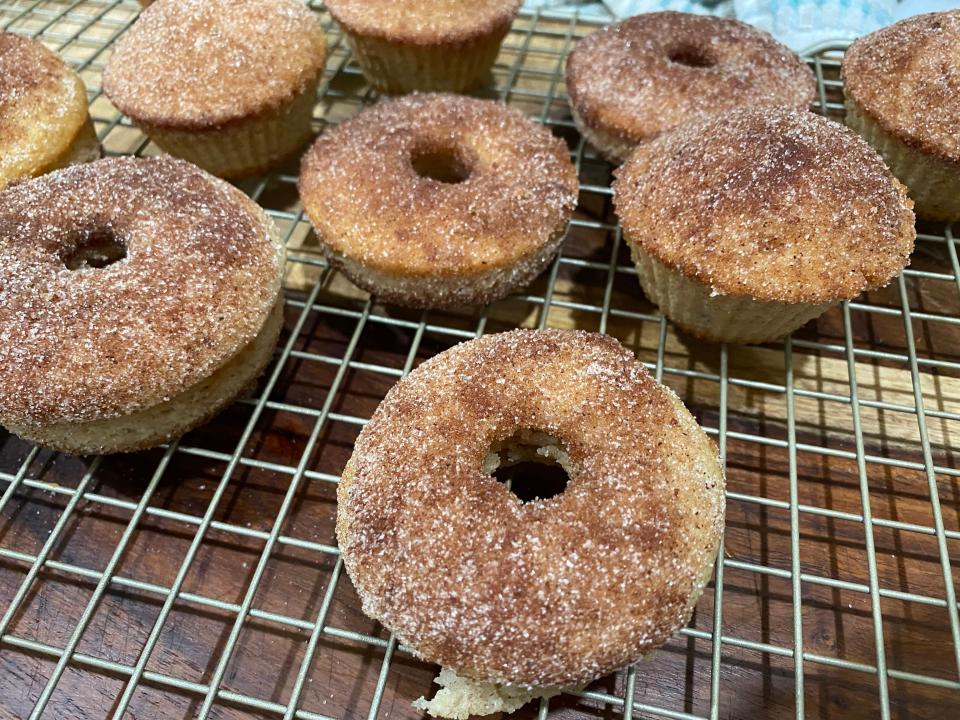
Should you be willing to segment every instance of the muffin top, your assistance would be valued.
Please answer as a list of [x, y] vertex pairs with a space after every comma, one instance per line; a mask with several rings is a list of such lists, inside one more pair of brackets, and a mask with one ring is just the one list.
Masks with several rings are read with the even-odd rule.
[[0, 33], [0, 189], [15, 179], [36, 174], [55, 162], [58, 156], [65, 151], [87, 118], [87, 101], [85, 87], [78, 75], [39, 41], [9, 33]]
[[844, 56], [842, 69], [845, 94], [887, 132], [909, 145], [950, 162], [960, 163], [960, 9], [911, 17], [863, 37], [850, 46]]
[[419, 0], [328, 0], [325, 4], [334, 19], [350, 32], [410, 44], [430, 44], [462, 41], [493, 32], [500, 27], [509, 25], [519, 9], [520, 0], [434, 0], [430, 3]]
[[896, 180], [877, 153], [853, 132], [835, 122], [809, 112], [770, 107], [735, 111], [700, 124], [688, 125], [639, 146], [616, 174], [613, 199], [627, 240], [672, 269], [710, 286], [715, 293], [779, 302], [824, 304], [854, 297], [866, 290], [883, 286], [905, 267], [915, 239], [914, 216], [904, 186]]
[[767, 34], [736, 20], [668, 11], [642, 14], [608, 26], [580, 41], [567, 58], [566, 79], [571, 107], [587, 124], [631, 142], [646, 140], [681, 123], [695, 121], [745, 105], [785, 105], [805, 109], [815, 98], [816, 86], [813, 74], [799, 56]]
[[139, 123], [181, 129], [206, 129], [272, 111], [300, 94], [322, 71], [326, 54], [324, 33], [315, 15], [300, 0], [166, 0], [148, 6], [128, 32], [117, 43], [103, 75], [104, 90], [119, 109]]

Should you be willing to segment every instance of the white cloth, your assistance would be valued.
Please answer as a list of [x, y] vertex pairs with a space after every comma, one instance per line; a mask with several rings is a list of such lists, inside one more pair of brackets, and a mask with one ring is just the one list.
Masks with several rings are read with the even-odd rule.
[[[826, 0], [602, 0], [602, 5], [612, 18], [625, 18], [639, 13], [663, 10], [672, 10], [735, 17], [769, 32], [786, 45], [801, 52], [823, 44], [847, 43], [862, 35], [892, 23], [901, 18], [914, 14], [960, 7], [960, 0]], [[596, 11], [599, 4], [585, 0], [527, 0], [528, 7], [547, 7], [558, 10]]]
[[861, 36], [894, 22], [895, 0], [734, 0], [734, 10], [737, 18], [770, 33], [780, 41], [797, 51], [807, 50], [819, 45], [833, 43], [845, 44]]

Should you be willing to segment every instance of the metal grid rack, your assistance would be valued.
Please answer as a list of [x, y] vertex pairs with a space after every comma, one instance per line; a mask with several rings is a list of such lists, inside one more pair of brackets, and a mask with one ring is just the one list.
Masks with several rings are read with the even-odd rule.
[[[286, 327], [277, 356], [255, 395], [171, 446], [130, 457], [80, 459], [58, 456], [3, 435], [0, 450], [0, 717], [248, 717], [304, 719], [418, 717], [408, 703], [429, 688], [435, 669], [418, 661], [360, 612], [333, 539], [335, 484], [354, 437], [391, 384], [424, 359], [459, 341], [518, 326], [580, 327], [616, 335], [677, 391], [717, 441], [728, 472], [728, 518], [724, 552], [690, 626], [642, 664], [517, 715], [542, 718], [949, 717], [960, 715], [960, 622], [955, 589], [960, 520], [960, 468], [950, 446], [960, 420], [960, 260], [949, 227], [922, 225], [912, 266], [893, 286], [837, 308], [784, 342], [751, 348], [696, 343], [677, 334], [640, 292], [610, 208], [610, 170], [578, 136], [566, 110], [561, 63], [573, 43], [594, 28], [575, 18], [522, 14], [503, 47], [490, 92], [535, 117], [568, 141], [582, 181], [581, 203], [560, 257], [527, 291], [483, 309], [459, 312], [410, 312], [380, 305], [326, 267], [295, 197], [295, 167], [242, 185], [281, 225], [289, 248]], [[78, 68], [87, 84], [93, 118], [107, 154], [156, 152], [101, 94], [100, 77], [109, 46], [137, 16], [134, 0], [0, 0], [0, 28], [40, 38]], [[316, 4], [332, 49], [315, 115], [317, 131], [374, 101], [331, 18]], [[820, 86], [820, 112], [841, 115], [837, 52], [821, 52], [810, 58]]]

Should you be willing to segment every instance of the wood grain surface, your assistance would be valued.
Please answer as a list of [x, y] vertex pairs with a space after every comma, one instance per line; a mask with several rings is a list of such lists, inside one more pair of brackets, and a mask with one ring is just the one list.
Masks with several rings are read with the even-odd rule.
[[[485, 309], [422, 313], [379, 305], [319, 262], [315, 238], [298, 212], [294, 165], [242, 186], [276, 217], [290, 248], [285, 329], [278, 377], [246, 443], [240, 443], [266, 385], [180, 441], [153, 494], [42, 716], [46, 718], [111, 717], [126, 682], [125, 672], [103, 664], [135, 665], [203, 515], [235, 452], [240, 456], [148, 663], [125, 716], [144, 720], [195, 717], [199, 709], [298, 464], [308, 470], [296, 490], [231, 656], [210, 718], [278, 718], [284, 711], [256, 709], [246, 697], [281, 706], [288, 704], [317, 614], [328, 608], [297, 708], [336, 719], [368, 718], [388, 647], [389, 633], [364, 616], [335, 551], [335, 483], [361, 426], [403, 370], [455, 344], [466, 335], [540, 324], [608, 331], [662, 373], [714, 437], [721, 423], [722, 348], [679, 335], [643, 297], [618, 238], [609, 199], [610, 167], [584, 147], [570, 121], [558, 68], [572, 40], [592, 30], [566, 20], [519, 18], [502, 51], [487, 96], [503, 95], [566, 139], [581, 165], [582, 199], [553, 282], [548, 272], [524, 292]], [[727, 348], [726, 398], [728, 501], [722, 593], [711, 582], [689, 627], [636, 669], [633, 717], [710, 717], [715, 603], [723, 604], [716, 718], [791, 718], [797, 716], [794, 650], [800, 640], [804, 656], [801, 694], [807, 718], [878, 718], [881, 708], [867, 534], [872, 536], [891, 717], [899, 719], [960, 717], [960, 685], [945, 582], [957, 585], [960, 571], [951, 558], [944, 578], [918, 420], [899, 287], [895, 285], [857, 301], [850, 313], [869, 506], [875, 523], [865, 527], [842, 311], [838, 307], [795, 334], [792, 358], [796, 452], [791, 464], [785, 344]], [[55, 536], [46, 562], [0, 638], [0, 718], [28, 717], [166, 451], [162, 449], [98, 460], [51, 454], [5, 434], [0, 437], [0, 494], [23, 476], [0, 511], [0, 614], [6, 611], [37, 554]], [[912, 269], [905, 281], [934, 477], [949, 558], [960, 557], [960, 468], [953, 448], [960, 425], [960, 336], [960, 291], [944, 227], [923, 226]], [[155, 153], [98, 92], [107, 45], [136, 15], [133, 0], [65, 2], [0, 1], [0, 27], [36, 34], [79, 66], [91, 92], [93, 114], [108, 153]], [[340, 34], [321, 11], [332, 49], [316, 127], [343, 119], [374, 99], [348, 59]], [[422, 718], [410, 701], [430, 692], [437, 669], [400, 648], [390, 656], [377, 718]], [[628, 673], [621, 672], [549, 703], [550, 718], [622, 718]], [[792, 584], [791, 468], [796, 478], [800, 597], [794, 598]], [[91, 478], [58, 535], [51, 535], [86, 474]], [[825, 63], [827, 99], [837, 102], [836, 64]], [[536, 705], [512, 717], [537, 718]], [[801, 616], [800, 638], [794, 635], [795, 608]], [[318, 420], [322, 421], [312, 450], [306, 451]]]

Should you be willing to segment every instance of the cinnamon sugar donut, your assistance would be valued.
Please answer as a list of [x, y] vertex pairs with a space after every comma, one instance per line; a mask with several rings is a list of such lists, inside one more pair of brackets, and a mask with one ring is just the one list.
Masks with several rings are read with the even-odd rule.
[[623, 163], [634, 146], [676, 126], [744, 106], [777, 105], [805, 108], [816, 99], [816, 83], [812, 72], [794, 52], [755, 27], [733, 20], [668, 11], [638, 15], [608, 26], [578, 42], [567, 58], [566, 81], [572, 115], [583, 136], [611, 162]]
[[783, 337], [839, 302], [883, 286], [899, 275], [908, 262], [916, 234], [911, 203], [904, 189], [872, 148], [846, 127], [811, 112], [770, 107], [734, 111], [698, 124], [687, 125], [640, 146], [615, 174], [614, 204], [646, 294], [675, 324], [703, 339], [742, 343], [765, 342]]
[[[546, 686], [583, 684], [630, 663], [660, 646], [687, 621], [709, 577], [724, 523], [724, 482], [715, 447], [672, 391], [654, 381], [639, 361], [612, 338], [582, 331], [519, 330], [468, 341], [427, 361], [393, 387], [360, 434], [338, 487], [337, 536], [345, 566], [369, 616], [380, 621], [418, 655], [474, 682], [476, 690], [489, 695], [461, 698], [460, 717], [499, 710], [484, 702], [514, 695], [488, 683], [535, 687], [533, 694], [550, 693]], [[490, 475], [499, 463], [532, 456], [560, 463], [570, 477], [562, 494], [525, 503]]]
[[846, 123], [878, 150], [892, 171], [908, 188], [921, 217], [952, 222], [960, 219], [960, 59], [956, 48], [960, 47], [960, 9], [911, 17], [861, 38], [852, 44], [844, 54], [842, 69], [847, 110]]
[[78, 454], [133, 451], [165, 442], [204, 422], [252, 384], [271, 358], [282, 320], [281, 278], [284, 251], [274, 226], [261, 209], [240, 191], [187, 163], [171, 159], [112, 158], [75, 166], [9, 188], [0, 195], [0, 424], [23, 438], [55, 449]]
[[527, 284], [544, 269], [558, 249], [577, 199], [578, 181], [565, 144], [542, 127], [502, 103], [446, 94], [416, 94], [376, 104], [322, 135], [304, 158], [299, 181], [300, 196], [325, 254], [351, 281], [387, 301], [416, 308], [487, 303]]

